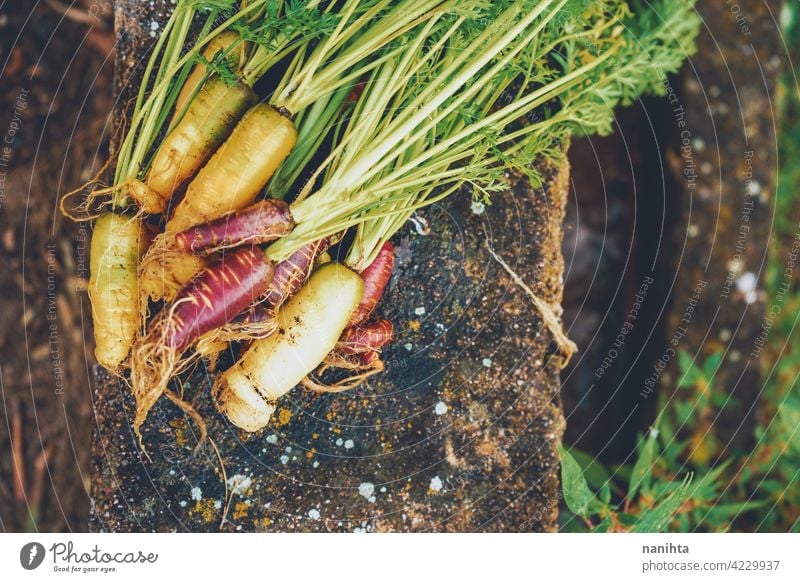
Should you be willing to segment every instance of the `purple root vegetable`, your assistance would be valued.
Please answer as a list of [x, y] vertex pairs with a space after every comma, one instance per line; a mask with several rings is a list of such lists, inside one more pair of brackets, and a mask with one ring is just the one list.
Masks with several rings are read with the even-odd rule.
[[218, 263], [207, 268], [180, 291], [167, 316], [174, 322], [164, 340], [165, 344], [180, 352], [187, 348], [204, 333], [220, 327], [231, 321], [253, 304], [267, 291], [275, 271], [273, 266], [257, 248], [242, 248], [226, 256]]
[[215, 251], [245, 244], [259, 244], [269, 242], [288, 235], [295, 226], [288, 204], [279, 200], [266, 199], [241, 210], [235, 211], [215, 220], [194, 226], [177, 234], [175, 239], [178, 247], [185, 251], [194, 253]]
[[220, 261], [206, 268], [184, 287], [173, 302], [156, 319], [147, 335], [134, 346], [131, 364], [131, 382], [136, 401], [136, 414], [133, 428], [138, 432], [149, 411], [165, 390], [170, 379], [176, 374], [186, 369], [198, 356], [181, 359], [181, 355], [204, 334], [227, 324], [252, 305], [267, 291], [275, 271], [273, 266], [257, 248], [246, 247], [225, 255]]
[[350, 327], [345, 330], [340, 337], [335, 349], [338, 353], [349, 355], [359, 354], [372, 351], [376, 351], [389, 342], [393, 336], [393, 325], [389, 320], [381, 319], [369, 323]]
[[364, 294], [358, 307], [350, 319], [349, 326], [355, 326], [367, 320], [382, 296], [391, 276], [395, 259], [394, 247], [391, 243], [385, 242], [372, 263], [361, 272], [361, 276], [364, 281]]
[[302, 247], [286, 259], [276, 265], [274, 276], [265, 297], [265, 305], [274, 309], [282, 306], [284, 302], [301, 288], [308, 278], [318, 256], [325, 252], [330, 245], [330, 241], [326, 238]]

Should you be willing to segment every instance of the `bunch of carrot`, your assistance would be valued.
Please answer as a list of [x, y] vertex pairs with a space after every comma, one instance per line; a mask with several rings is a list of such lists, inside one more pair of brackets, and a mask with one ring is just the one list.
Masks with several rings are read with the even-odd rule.
[[[536, 181], [531, 161], [556, 155], [555, 145], [574, 131], [606, 131], [613, 106], [661, 86], [658, 74], [678, 67], [697, 26], [688, 1], [662, 0], [657, 6], [662, 21], [633, 16], [623, 0], [588, 3], [578, 0], [359, 0], [294, 2], [181, 0], [152, 54], [117, 163], [110, 210], [97, 219], [92, 244], [91, 294], [99, 363], [121, 373], [127, 366], [137, 404], [136, 431], [171, 379], [202, 357], [212, 358], [232, 344], [238, 346], [238, 360], [218, 375], [211, 391], [218, 408], [238, 427], [254, 432], [267, 424], [279, 398], [299, 384], [321, 391], [349, 389], [383, 368], [379, 350], [392, 338], [392, 323], [372, 316], [392, 274], [395, 253], [389, 240], [416, 210], [466, 187], [484, 201], [501, 188], [506, 170], [527, 172]], [[283, 73], [267, 102], [259, 102], [252, 88], [268, 71]], [[184, 54], [187, 32], [200, 12], [207, 18], [196, 43]], [[331, 367], [346, 371], [336, 384], [322, 379]], [[333, 245], [345, 260], [333, 262], [326, 250]], [[533, 110], [547, 113], [537, 121], [522, 123]]]

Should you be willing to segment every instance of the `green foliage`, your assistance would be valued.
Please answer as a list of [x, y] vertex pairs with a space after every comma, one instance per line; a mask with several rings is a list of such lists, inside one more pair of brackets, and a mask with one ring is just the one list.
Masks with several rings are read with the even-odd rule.
[[[700, 366], [687, 352], [679, 352], [678, 359], [681, 370], [679, 389], [696, 391], [689, 399], [662, 399], [661, 413], [648, 433], [639, 439], [634, 458], [623, 466], [607, 468], [584, 452], [561, 449], [562, 463], [561, 475], [565, 505], [565, 529], [572, 531], [692, 532], [697, 531], [798, 531], [800, 520], [800, 401], [797, 380], [800, 370], [797, 358], [778, 360], [777, 376], [792, 374], [796, 381], [786, 386], [774, 381], [767, 384], [762, 405], [771, 411], [755, 429], [756, 447], [751, 451], [732, 450], [725, 461], [715, 461], [718, 450], [704, 451], [715, 440], [706, 419], [712, 406], [730, 406], [728, 399], [716, 403], [703, 395], [713, 391], [714, 374], [722, 362], [722, 353], [712, 354]], [[781, 343], [787, 338], [776, 338], [774, 343]]]
[[595, 511], [598, 505], [597, 499], [590, 489], [586, 478], [580, 465], [570, 454], [566, 449], [560, 448], [562, 477], [564, 500], [568, 508], [575, 514], [581, 517], [586, 518]]

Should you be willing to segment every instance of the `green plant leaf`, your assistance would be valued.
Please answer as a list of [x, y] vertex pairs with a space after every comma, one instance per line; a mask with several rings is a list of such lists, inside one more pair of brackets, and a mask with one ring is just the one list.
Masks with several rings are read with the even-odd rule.
[[677, 489], [653, 507], [643, 513], [632, 528], [632, 532], [647, 533], [656, 533], [664, 531], [668, 526], [674, 515], [678, 510], [691, 496], [692, 490], [690, 486], [692, 481], [692, 475], [690, 474], [685, 477], [683, 481]]
[[697, 380], [701, 377], [702, 373], [700, 369], [695, 363], [694, 359], [684, 350], [680, 350], [678, 353], [678, 360], [681, 373], [681, 377], [678, 384], [678, 387], [685, 388], [689, 388], [694, 386]]
[[646, 437], [640, 440], [638, 448], [638, 456], [631, 473], [627, 496], [629, 500], [633, 499], [639, 490], [649, 491], [652, 480], [652, 472], [656, 451], [658, 431], [655, 429], [651, 429]]
[[559, 447], [559, 451], [561, 458], [561, 475], [564, 500], [568, 508], [574, 513], [582, 517], [587, 518], [591, 513], [592, 508], [599, 503], [595, 496], [590, 489], [581, 467], [569, 451], [563, 447]]
[[720, 351], [709, 356], [705, 361], [702, 367], [703, 374], [708, 381], [710, 382], [717, 370], [722, 360], [723, 356], [723, 352]]
[[590, 455], [577, 449], [571, 448], [570, 453], [574, 459], [578, 462], [582, 469], [585, 477], [590, 488], [597, 490], [602, 488], [605, 483], [611, 480], [611, 476], [605, 467], [596, 459]]

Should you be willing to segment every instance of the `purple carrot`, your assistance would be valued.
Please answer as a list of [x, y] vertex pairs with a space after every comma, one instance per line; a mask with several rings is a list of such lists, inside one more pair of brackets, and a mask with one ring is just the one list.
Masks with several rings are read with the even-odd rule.
[[329, 239], [326, 238], [307, 245], [294, 252], [291, 256], [276, 265], [274, 276], [265, 297], [265, 304], [273, 308], [278, 308], [290, 297], [295, 294], [306, 281], [317, 257], [327, 250], [330, 244]]
[[261, 323], [274, 318], [274, 311], [271, 310], [259, 303], [254, 305], [236, 317], [231, 323], [246, 325]]
[[240, 249], [223, 257], [221, 261], [206, 268], [180, 291], [169, 313], [171, 324], [164, 339], [167, 345], [180, 353], [202, 335], [231, 321], [266, 292], [272, 280], [275, 270], [273, 266], [258, 249], [249, 247]]
[[383, 319], [368, 323], [347, 328], [342, 334], [335, 348], [338, 353], [349, 355], [358, 354], [377, 350], [390, 341], [393, 335], [393, 325], [389, 320]]
[[273, 241], [289, 234], [295, 225], [289, 207], [285, 202], [278, 200], [266, 199], [244, 209], [232, 212], [213, 221], [194, 226], [176, 235], [176, 245], [187, 252], [209, 252], [223, 248], [238, 246], [246, 243], [257, 244]]
[[355, 326], [366, 320], [375, 308], [378, 302], [382, 296], [391, 276], [394, 264], [395, 256], [393, 245], [389, 242], [385, 242], [372, 263], [361, 272], [361, 276], [364, 281], [364, 292], [361, 301], [351, 317], [348, 326]]

